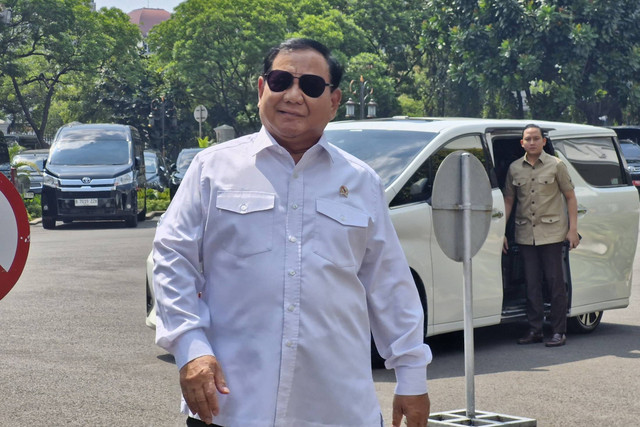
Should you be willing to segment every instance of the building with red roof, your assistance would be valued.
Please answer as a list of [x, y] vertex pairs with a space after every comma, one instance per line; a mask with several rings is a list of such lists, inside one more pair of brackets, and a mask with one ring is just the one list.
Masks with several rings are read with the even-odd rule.
[[171, 13], [163, 9], [151, 8], [140, 8], [132, 11], [128, 13], [131, 23], [135, 24], [139, 27], [143, 37], [146, 37], [150, 29], [154, 26], [171, 18]]

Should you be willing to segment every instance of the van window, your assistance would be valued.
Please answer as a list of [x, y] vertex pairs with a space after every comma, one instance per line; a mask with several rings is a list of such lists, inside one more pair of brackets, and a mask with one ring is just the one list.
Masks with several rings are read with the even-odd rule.
[[476, 156], [483, 164], [487, 168], [488, 166], [486, 154], [480, 137], [476, 135], [468, 135], [453, 140], [445, 144], [435, 153], [429, 157], [406, 183], [390, 204], [391, 207], [412, 203], [421, 202], [426, 202], [431, 198], [433, 185], [436, 173], [441, 163], [447, 156], [455, 151], [464, 150]]
[[98, 142], [92, 139], [84, 139], [70, 140], [66, 139], [57, 141], [52, 148], [48, 162], [50, 165], [125, 165], [130, 163], [130, 144], [127, 140], [121, 139], [102, 139]]
[[557, 140], [553, 140], [554, 147], [564, 155], [585, 181], [591, 185], [598, 187], [603, 187], [627, 185], [626, 178], [619, 155], [614, 145], [612, 138], [602, 137], [596, 137], [592, 138], [588, 138]]

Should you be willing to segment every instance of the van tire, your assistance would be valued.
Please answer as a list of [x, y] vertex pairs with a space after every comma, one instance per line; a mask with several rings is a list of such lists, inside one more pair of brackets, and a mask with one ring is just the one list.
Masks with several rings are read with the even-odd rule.
[[42, 225], [44, 229], [50, 230], [55, 229], [55, 226], [56, 222], [54, 218], [48, 217], [42, 217]]
[[132, 228], [136, 228], [138, 224], [138, 215], [139, 214], [135, 213], [134, 214], [130, 216], [125, 219], [125, 223], [126, 227]]
[[567, 323], [567, 327], [570, 332], [578, 334], [585, 334], [593, 332], [597, 328], [601, 321], [603, 315], [603, 311], [595, 311], [597, 312], [588, 313], [581, 315], [569, 318]]

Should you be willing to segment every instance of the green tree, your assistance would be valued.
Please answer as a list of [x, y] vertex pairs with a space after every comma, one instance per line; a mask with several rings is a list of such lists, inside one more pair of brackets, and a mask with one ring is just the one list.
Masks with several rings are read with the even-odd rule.
[[[551, 1], [484, 0], [480, 1], [458, 0], [431, 0], [426, 3], [430, 18], [423, 27], [421, 45], [427, 58], [438, 58], [437, 66], [447, 70], [447, 79], [456, 84], [463, 85], [467, 84], [475, 90], [482, 107], [481, 115], [487, 116], [524, 117], [525, 104], [529, 106], [532, 117], [544, 119], [585, 121], [601, 125], [600, 117], [606, 116], [621, 119], [622, 111], [632, 99], [630, 89], [638, 80], [640, 31], [636, 24], [640, 11], [640, 3], [628, 0], [620, 0], [604, 3], [585, 0]], [[438, 81], [444, 81], [439, 73]]]
[[210, 111], [209, 122], [215, 125], [225, 123], [233, 126], [237, 134], [259, 128], [257, 109], [257, 89], [256, 84], [264, 55], [267, 49], [282, 41], [291, 28], [291, 3], [281, 0], [188, 0], [177, 7], [172, 18], [154, 28], [149, 36], [149, 46], [157, 57], [158, 69], [184, 83], [191, 102], [190, 111], [198, 104], [204, 104]]
[[101, 73], [108, 73], [109, 67], [116, 64], [127, 63], [132, 53], [137, 53], [137, 45], [140, 40], [139, 31], [129, 22], [127, 15], [114, 9], [95, 12], [90, 9], [87, 0], [11, 0], [6, 3], [12, 10], [12, 20], [2, 31], [0, 74], [6, 81], [2, 87], [10, 87], [23, 116], [42, 143], [55, 95], [62, 89], [78, 85], [85, 79], [91, 79]]

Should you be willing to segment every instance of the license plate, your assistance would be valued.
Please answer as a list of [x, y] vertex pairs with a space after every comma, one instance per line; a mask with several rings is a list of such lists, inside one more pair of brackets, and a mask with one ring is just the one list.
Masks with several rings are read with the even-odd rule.
[[34, 193], [32, 192], [25, 192], [23, 196], [25, 200], [26, 199], [33, 199], [34, 197]]
[[98, 199], [96, 198], [89, 198], [85, 199], [75, 199], [75, 206], [98, 206]]

